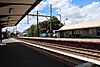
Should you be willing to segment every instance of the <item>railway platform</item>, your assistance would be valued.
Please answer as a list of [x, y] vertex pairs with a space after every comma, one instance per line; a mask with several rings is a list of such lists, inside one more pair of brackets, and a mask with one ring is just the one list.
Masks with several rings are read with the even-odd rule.
[[[100, 66], [93, 64], [95, 63], [90, 63], [93, 62], [98, 63], [99, 65], [99, 61], [94, 60], [87, 58], [79, 56], [73, 54], [67, 53], [63, 51], [58, 50], [49, 48], [44, 46], [39, 45], [35, 44], [33, 44], [33, 43], [26, 40], [23, 41], [23, 40], [11, 38], [9, 39], [3, 40], [3, 44], [6, 44], [1, 46], [0, 47], [0, 67], [98, 67]], [[79, 58], [82, 60], [77, 59], [75, 58]], [[92, 62], [87, 62], [87, 61], [91, 61]]]
[[[17, 38], [20, 39], [25, 43], [30, 44], [32, 46], [33, 46], [47, 50], [58, 53], [63, 55], [68, 56], [79, 59], [85, 61], [90, 62], [95, 64], [100, 65], [100, 59], [99, 61], [100, 57], [99, 55], [100, 51], [98, 50], [94, 50], [98, 48], [97, 46], [99, 46], [100, 40], [99, 39], [85, 39], [87, 40], [83, 39], [72, 39], [68, 38], [70, 39], [66, 38], [48, 38], [34, 37], [23, 37], [21, 38]], [[90, 49], [91, 45], [93, 47], [95, 47]], [[83, 48], [81, 47], [86, 46]], [[38, 45], [33, 45], [36, 44]], [[75, 45], [77, 46], [72, 46]], [[97, 41], [98, 40], [98, 43]]]
[[5, 39], [7, 40], [3, 40], [3, 43], [7, 44], [5, 45], [0, 46], [0, 67], [69, 67], [65, 64], [50, 58], [42, 54], [37, 52], [37, 51], [31, 49], [25, 46], [23, 46], [21, 42], [10, 39]]
[[38, 37], [20, 37], [18, 38], [31, 39], [39, 39], [48, 40], [52, 40], [59, 41], [59, 40], [63, 41], [67, 41], [80, 42], [86, 42], [99, 43], [100, 45], [100, 38], [52, 38], [46, 37], [48, 38]]

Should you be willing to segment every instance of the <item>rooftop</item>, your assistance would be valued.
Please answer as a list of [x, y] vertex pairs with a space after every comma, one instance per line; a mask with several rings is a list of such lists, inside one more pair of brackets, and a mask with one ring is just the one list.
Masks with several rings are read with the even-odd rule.
[[76, 24], [70, 25], [66, 25], [60, 28], [59, 30], [68, 30], [75, 29], [88, 28], [96, 27], [100, 27], [100, 21], [93, 21], [91, 22], [84, 22]]

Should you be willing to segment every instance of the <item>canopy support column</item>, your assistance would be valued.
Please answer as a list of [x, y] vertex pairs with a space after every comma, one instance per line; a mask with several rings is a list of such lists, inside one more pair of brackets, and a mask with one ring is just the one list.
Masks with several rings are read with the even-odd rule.
[[2, 42], [2, 28], [0, 23], [0, 45]]

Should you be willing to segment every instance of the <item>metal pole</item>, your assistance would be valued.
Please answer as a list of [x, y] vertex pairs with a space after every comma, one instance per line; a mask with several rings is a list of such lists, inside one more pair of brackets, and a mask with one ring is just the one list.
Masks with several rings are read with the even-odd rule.
[[16, 38], [18, 34], [17, 29], [17, 24], [16, 27]]
[[61, 14], [57, 14], [60, 16], [60, 23], [61, 21]]
[[61, 13], [60, 15], [60, 23], [61, 21]]
[[65, 25], [65, 19], [64, 21], [64, 27]]
[[39, 37], [39, 32], [38, 21], [38, 10], [37, 12], [37, 37]]
[[0, 25], [0, 45], [2, 42], [2, 31], [1, 22]]
[[52, 4], [50, 4], [50, 35], [52, 38], [52, 24], [51, 20], [52, 16]]
[[0, 43], [2, 43], [2, 33], [0, 28]]
[[29, 16], [27, 14], [27, 24], [29, 24]]

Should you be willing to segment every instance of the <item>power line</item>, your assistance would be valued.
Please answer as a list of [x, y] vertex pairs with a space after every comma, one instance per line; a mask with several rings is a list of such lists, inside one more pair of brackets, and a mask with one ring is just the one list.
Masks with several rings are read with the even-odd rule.
[[62, 0], [59, 1], [54, 4], [55, 5], [62, 1]]
[[[53, 5], [53, 6], [57, 4], [62, 1], [64, 0], [61, 0], [59, 1], [54, 4]], [[50, 10], [46, 10], [44, 11], [48, 11]]]

